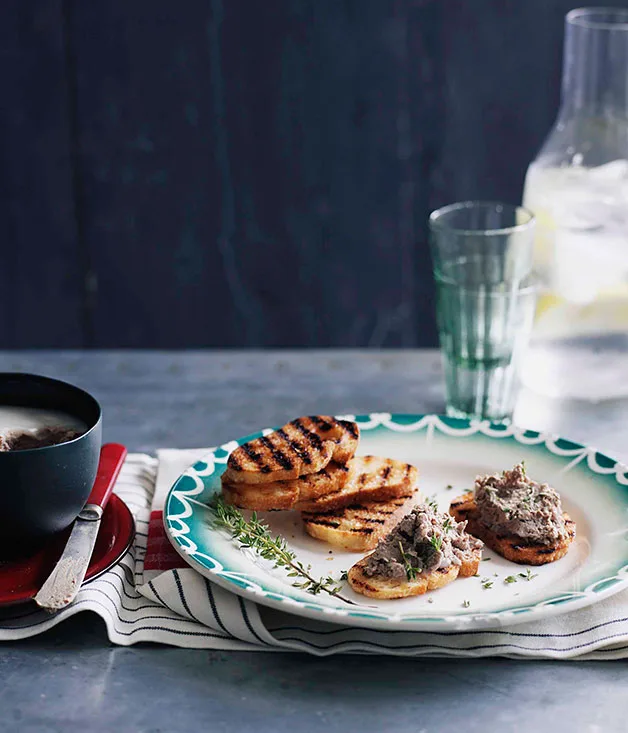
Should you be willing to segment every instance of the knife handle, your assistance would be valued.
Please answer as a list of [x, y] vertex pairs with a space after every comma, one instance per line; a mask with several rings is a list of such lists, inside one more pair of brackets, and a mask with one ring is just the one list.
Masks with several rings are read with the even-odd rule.
[[101, 447], [100, 459], [97, 473], [93, 487], [87, 501], [86, 505], [95, 505], [104, 509], [109, 499], [127, 454], [127, 450], [123, 445], [115, 443], [107, 443]]

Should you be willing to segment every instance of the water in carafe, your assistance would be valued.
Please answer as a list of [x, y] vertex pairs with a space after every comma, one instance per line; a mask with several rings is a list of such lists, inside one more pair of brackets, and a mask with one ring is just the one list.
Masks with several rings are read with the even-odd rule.
[[557, 122], [537, 158], [527, 170], [523, 204], [536, 215], [535, 268], [542, 284], [532, 344], [523, 369], [523, 381], [532, 389], [551, 396], [601, 400], [628, 394], [628, 11], [604, 9], [581, 9], [569, 13], [566, 22], [562, 102]]

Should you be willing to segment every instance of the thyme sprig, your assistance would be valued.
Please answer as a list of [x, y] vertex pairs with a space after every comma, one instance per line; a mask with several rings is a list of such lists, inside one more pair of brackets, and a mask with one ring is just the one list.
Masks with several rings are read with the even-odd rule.
[[416, 579], [418, 572], [418, 568], [412, 565], [410, 557], [405, 553], [402, 542], [399, 540], [399, 547], [402, 560], [406, 574], [407, 580], [412, 581]]
[[238, 509], [225, 503], [221, 496], [217, 495], [210, 504], [214, 516], [213, 523], [215, 527], [227, 530], [235, 540], [239, 542], [242, 548], [250, 548], [263, 558], [274, 563], [274, 567], [288, 570], [288, 577], [297, 578], [292, 585], [315, 595], [324, 592], [336, 597], [351, 605], [360, 605], [340, 594], [341, 586], [331, 575], [317, 579], [311, 575], [311, 565], [305, 565], [297, 560], [295, 553], [289, 549], [284, 537], [273, 537], [267, 525], [260, 519], [254, 511], [248, 521]]

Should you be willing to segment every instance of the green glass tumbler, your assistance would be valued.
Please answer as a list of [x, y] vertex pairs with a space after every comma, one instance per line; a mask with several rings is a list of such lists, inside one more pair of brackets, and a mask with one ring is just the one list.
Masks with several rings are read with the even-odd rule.
[[437, 321], [445, 371], [447, 415], [505, 423], [511, 419], [517, 397], [519, 367], [530, 336], [535, 313], [536, 289], [532, 271], [534, 216], [524, 208], [496, 202], [466, 201], [444, 207], [431, 213], [429, 223], [437, 302]]

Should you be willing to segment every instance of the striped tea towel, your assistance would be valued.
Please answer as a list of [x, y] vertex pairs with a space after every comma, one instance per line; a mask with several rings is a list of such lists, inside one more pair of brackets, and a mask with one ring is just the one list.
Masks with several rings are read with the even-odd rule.
[[258, 606], [215, 585], [185, 565], [171, 547], [163, 531], [162, 508], [168, 489], [180, 473], [206, 453], [207, 449], [188, 451], [161, 450], [157, 459], [144, 455], [129, 455], [115, 489], [136, 515], [137, 541], [118, 566], [82, 588], [75, 602], [67, 609], [53, 616], [49, 616], [28, 606], [0, 609], [0, 641], [34, 636], [82, 610], [91, 610], [103, 617], [111, 642], [125, 645], [148, 641], [184, 647], [223, 650], [303, 651], [320, 656], [338, 653], [365, 653], [404, 656], [447, 656], [466, 657], [503, 656], [523, 658], [592, 659], [619, 659], [628, 657], [628, 592], [623, 592], [592, 607], [541, 622], [518, 625], [509, 630], [458, 632], [389, 632], [344, 627], [326, 622], [308, 620], [279, 611]]

